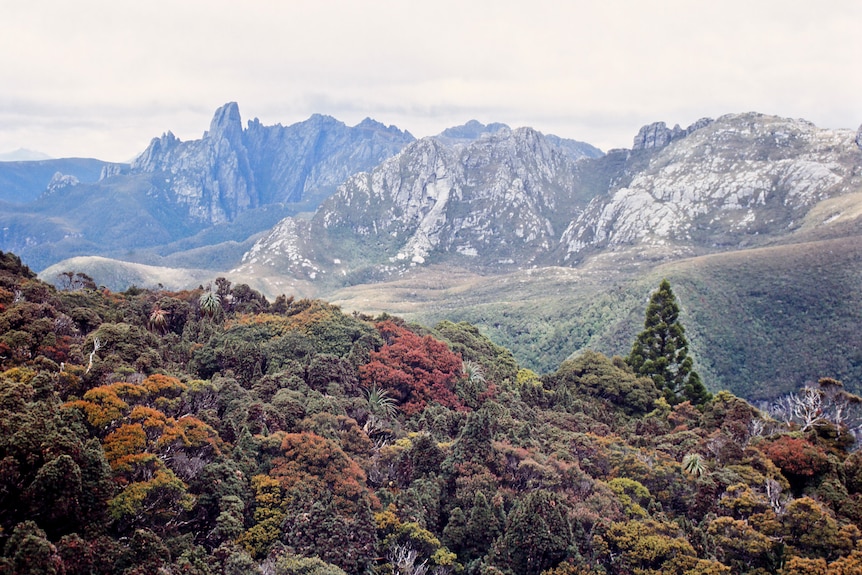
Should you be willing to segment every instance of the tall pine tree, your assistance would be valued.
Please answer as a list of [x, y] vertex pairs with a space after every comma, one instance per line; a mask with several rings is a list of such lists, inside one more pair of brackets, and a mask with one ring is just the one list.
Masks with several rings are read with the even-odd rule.
[[688, 343], [684, 335], [684, 327], [678, 322], [679, 308], [669, 283], [666, 279], [661, 282], [658, 290], [652, 294], [647, 308], [644, 329], [637, 337], [627, 361], [636, 373], [653, 379], [657, 388], [663, 392], [668, 402], [674, 404], [687, 400], [696, 405], [704, 404], [710, 397], [698, 375], [692, 368], [693, 363], [688, 354]]

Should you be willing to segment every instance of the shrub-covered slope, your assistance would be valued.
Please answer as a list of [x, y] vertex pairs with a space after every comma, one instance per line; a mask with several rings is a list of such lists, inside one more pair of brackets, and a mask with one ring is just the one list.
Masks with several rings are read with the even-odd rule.
[[650, 379], [637, 377], [622, 359], [587, 351], [543, 377], [519, 366], [509, 351], [496, 345], [470, 324], [443, 321], [430, 330], [391, 316], [348, 315], [327, 302], [279, 297], [272, 304], [246, 285], [220, 280], [208, 288], [181, 292], [130, 290], [121, 294], [98, 289], [86, 276], [71, 275], [64, 292], [42, 283], [12, 254], [0, 255], [0, 571], [14, 573], [184, 573], [510, 573], [514, 574], [657, 573], [852, 573], [862, 565], [862, 459], [852, 450], [856, 400], [831, 379], [795, 398], [811, 408], [805, 417], [770, 417], [725, 391], [700, 406], [667, 404]]

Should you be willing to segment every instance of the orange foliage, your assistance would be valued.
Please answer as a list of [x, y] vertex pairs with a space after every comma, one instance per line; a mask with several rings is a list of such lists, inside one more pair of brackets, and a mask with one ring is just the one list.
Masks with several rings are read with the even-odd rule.
[[[144, 379], [141, 385], [121, 382], [95, 387], [85, 393], [83, 399], [66, 403], [64, 407], [82, 409], [92, 427], [107, 428], [126, 416], [133, 421], [142, 421], [148, 431], [163, 430], [168, 424], [168, 418], [162, 410], [167, 407], [172, 407], [180, 400], [180, 396], [187, 386], [174, 377], [157, 374]], [[135, 405], [129, 414], [128, 411], [131, 405]]]
[[199, 419], [192, 416], [183, 416], [177, 420], [177, 424], [181, 430], [188, 447], [197, 448], [210, 446], [215, 454], [220, 454], [221, 441], [215, 429], [210, 426]]
[[273, 460], [273, 468], [270, 475], [279, 481], [283, 489], [294, 496], [302, 496], [314, 500], [324, 498], [326, 493], [330, 493], [337, 508], [344, 513], [354, 513], [360, 500], [367, 499], [373, 503], [377, 500], [367, 489], [365, 474], [356, 462], [351, 459], [333, 442], [315, 434], [306, 432], [302, 433], [285, 434], [281, 447], [284, 455]]
[[188, 443], [187, 439], [184, 434], [182, 428], [176, 425], [176, 421], [171, 418], [162, 433], [156, 441], [154, 447], [159, 451], [164, 451], [175, 445], [180, 446], [186, 446]]
[[89, 423], [96, 428], [106, 427], [120, 418], [129, 405], [119, 397], [115, 390], [111, 389], [112, 386], [99, 386], [86, 392], [83, 399], [67, 403], [66, 407], [82, 409]]
[[[96, 387], [85, 393], [83, 399], [67, 403], [66, 408], [81, 409], [92, 426], [107, 432], [103, 440], [103, 447], [107, 461], [114, 473], [114, 481], [124, 489], [110, 502], [112, 514], [128, 519], [149, 508], [144, 502], [161, 497], [157, 492], [163, 484], [169, 486], [173, 494], [166, 508], [172, 508], [177, 502], [188, 503], [184, 485], [159, 457], [177, 450], [194, 450], [196, 455], [204, 454], [219, 455], [221, 442], [214, 428], [194, 417], [185, 416], [175, 420], [156, 407], [171, 406], [182, 401], [181, 394], [188, 387], [173, 376], [151, 375], [139, 385], [122, 382]], [[162, 481], [155, 481], [154, 477], [162, 477]]]
[[138, 421], [142, 422], [144, 427], [149, 431], [160, 433], [167, 424], [167, 419], [164, 413], [151, 407], [143, 406], [135, 406], [132, 410], [128, 417], [131, 421]]
[[771, 460], [786, 474], [810, 477], [821, 471], [827, 464], [827, 458], [825, 452], [820, 448], [805, 440], [784, 435], [773, 441], [763, 443], [758, 446], [764, 453]]
[[462, 410], [467, 409], [454, 393], [454, 384], [461, 375], [462, 363], [460, 356], [452, 352], [446, 344], [429, 336], [421, 337], [389, 320], [377, 323], [377, 328], [387, 343], [379, 351], [371, 352], [371, 361], [359, 368], [361, 379], [367, 387], [377, 387], [391, 390], [396, 398], [402, 403], [401, 409], [408, 415], [417, 413], [424, 409], [428, 403], [435, 402], [447, 407]]
[[175, 397], [181, 394], [188, 387], [176, 378], [170, 376], [159, 374], [155, 374], [146, 378], [141, 384], [149, 394], [164, 397]]
[[124, 456], [141, 453], [145, 448], [147, 438], [142, 426], [137, 423], [133, 424], [125, 424], [109, 434], [104, 440], [103, 445], [106, 458], [113, 470], [116, 466], [116, 462]]
[[169, 418], [161, 435], [156, 441], [154, 447], [158, 450], [165, 450], [173, 446], [179, 446], [185, 448], [194, 448], [211, 447], [216, 455], [220, 452], [220, 440], [215, 430], [205, 423], [191, 416], [185, 416], [177, 420]]

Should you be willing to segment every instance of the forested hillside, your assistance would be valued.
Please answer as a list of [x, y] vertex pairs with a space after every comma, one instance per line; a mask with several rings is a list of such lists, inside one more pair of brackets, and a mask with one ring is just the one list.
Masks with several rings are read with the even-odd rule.
[[862, 568], [862, 458], [854, 448], [860, 400], [831, 379], [782, 399], [772, 417], [727, 392], [699, 396], [699, 406], [632, 369], [625, 359], [588, 351], [541, 375], [520, 367], [509, 351], [495, 345], [470, 324], [444, 321], [429, 329], [394, 317], [347, 314], [327, 302], [281, 296], [271, 303], [250, 287], [220, 279], [213, 285], [180, 292], [99, 289], [87, 275], [70, 273], [62, 290], [41, 282], [14, 254], [0, 254], [0, 572], [75, 574], [417, 574], [432, 573], [581, 575], [585, 574], [858, 573]]

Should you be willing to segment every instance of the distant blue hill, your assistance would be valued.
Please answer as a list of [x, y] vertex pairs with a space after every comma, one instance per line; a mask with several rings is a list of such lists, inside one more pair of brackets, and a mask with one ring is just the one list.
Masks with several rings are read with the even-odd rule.
[[52, 157], [41, 152], [22, 148], [10, 152], [0, 153], [0, 162], [19, 161], [36, 161], [53, 159]]
[[67, 158], [33, 161], [0, 161], [0, 201], [21, 204], [32, 202], [45, 192], [54, 177], [58, 173], [76, 178], [80, 183], [94, 183], [98, 181], [104, 167], [115, 164], [95, 159], [79, 158]]

